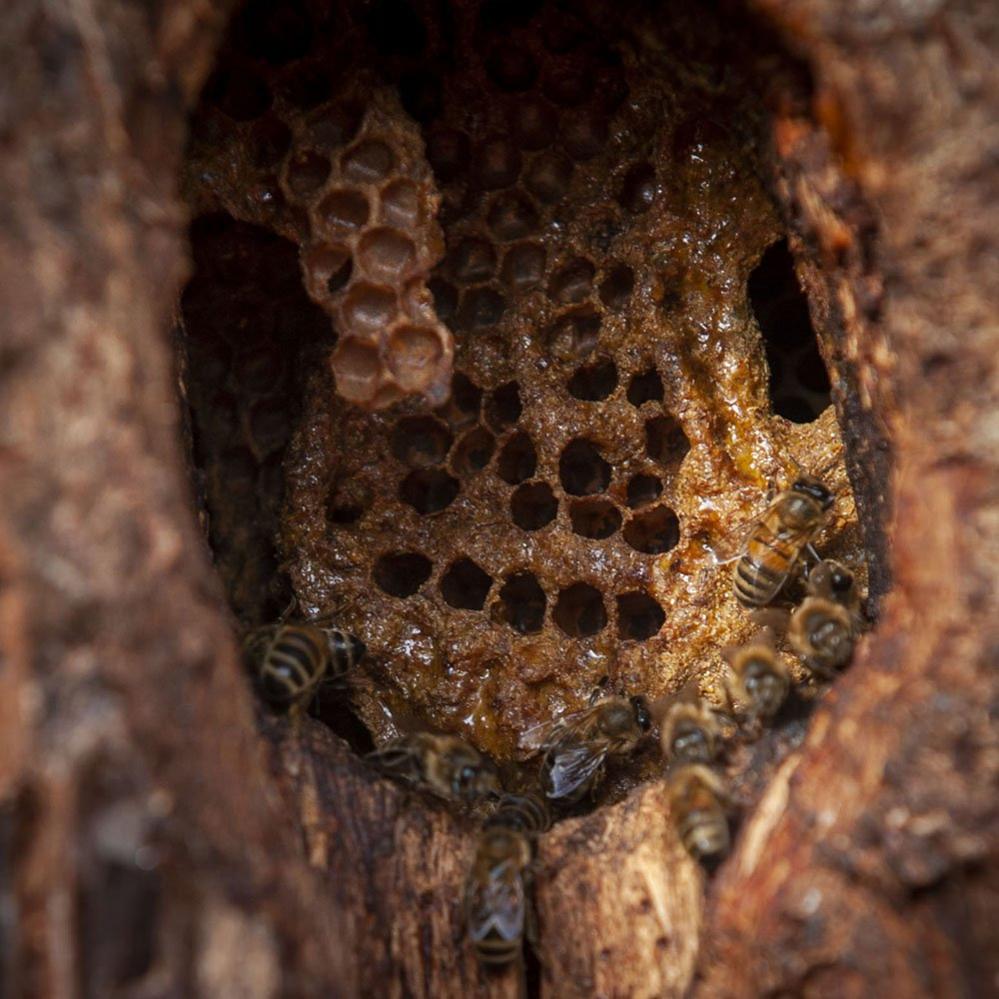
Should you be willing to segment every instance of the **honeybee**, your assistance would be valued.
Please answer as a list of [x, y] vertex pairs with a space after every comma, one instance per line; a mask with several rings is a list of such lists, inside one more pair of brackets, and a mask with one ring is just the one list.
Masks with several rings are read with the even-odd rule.
[[457, 736], [417, 732], [396, 739], [367, 755], [367, 759], [385, 774], [410, 785], [424, 787], [437, 796], [446, 799], [470, 800], [492, 795], [499, 795], [501, 791], [497, 769], [492, 760], [480, 753], [472, 746]]
[[853, 573], [839, 562], [831, 559], [823, 559], [810, 570], [807, 579], [807, 589], [810, 596], [821, 598], [837, 603], [859, 619], [861, 611], [861, 597]]
[[723, 650], [723, 654], [730, 666], [730, 673], [724, 684], [731, 708], [733, 699], [747, 706], [750, 723], [755, 726], [774, 717], [786, 699], [790, 686], [790, 675], [787, 667], [775, 651], [773, 631], [765, 627], [745, 645]]
[[507, 794], [502, 797], [496, 810], [486, 822], [478, 842], [475, 858], [466, 883], [465, 906], [468, 934], [482, 963], [488, 966], [502, 966], [513, 962], [519, 956], [523, 935], [531, 937], [533, 921], [528, 896], [534, 836], [550, 827], [550, 814], [544, 800], [533, 794], [519, 795]]
[[695, 685], [689, 684], [671, 699], [653, 706], [653, 713], [660, 716], [660, 737], [663, 754], [667, 761], [682, 763], [709, 763], [716, 757], [720, 749], [721, 729], [716, 712], [697, 693]]
[[824, 560], [812, 569], [807, 580], [809, 595], [790, 617], [787, 638], [794, 649], [800, 654], [805, 665], [814, 673], [826, 679], [832, 679], [838, 670], [847, 665], [852, 657], [856, 638], [860, 628], [860, 598], [851, 572], [833, 560]]
[[651, 720], [643, 698], [611, 696], [593, 702], [588, 708], [563, 718], [550, 726], [542, 726], [526, 734], [522, 744], [529, 748], [544, 749], [540, 778], [546, 799], [572, 804], [582, 799], [587, 792], [592, 792], [602, 779], [606, 758], [610, 755], [623, 755], [631, 752], [651, 726]]
[[726, 812], [729, 796], [722, 778], [704, 764], [686, 764], [673, 770], [668, 777], [669, 800], [672, 817], [683, 845], [698, 860], [709, 860], [726, 854], [730, 846], [730, 836]]
[[330, 679], [339, 680], [360, 661], [365, 652], [364, 643], [356, 637], [338, 628], [318, 623], [297, 622], [275, 624], [251, 631], [244, 641], [244, 651], [255, 669], [258, 685], [263, 697], [274, 706], [299, 710], [307, 706], [321, 683]]
[[745, 547], [734, 568], [734, 589], [737, 599], [747, 607], [761, 607], [771, 602], [784, 585], [804, 549], [818, 532], [834, 502], [834, 494], [818, 479], [803, 476], [778, 496], [751, 528]]

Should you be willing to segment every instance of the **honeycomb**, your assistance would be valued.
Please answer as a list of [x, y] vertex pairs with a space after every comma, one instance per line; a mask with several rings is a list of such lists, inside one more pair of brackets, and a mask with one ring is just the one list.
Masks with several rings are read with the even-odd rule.
[[[355, 709], [378, 743], [417, 723], [462, 735], [503, 761], [519, 761], [524, 730], [581, 706], [605, 676], [613, 690], [657, 697], [695, 678], [708, 696], [718, 696], [723, 646], [746, 639], [753, 627], [732, 596], [730, 569], [720, 564], [738, 531], [799, 468], [821, 473], [840, 498], [818, 546], [865, 575], [829, 384], [759, 157], [765, 106], [714, 22], [677, 7], [668, 22], [639, 5], [625, 17], [601, 3], [467, 2], [427, 6], [386, 1], [361, 7], [251, 7], [237, 20], [219, 72], [228, 82], [209, 86], [198, 114], [187, 171], [188, 196], [197, 212], [226, 212], [231, 239], [239, 226], [300, 256], [305, 289], [332, 320], [335, 349], [298, 302], [296, 334], [282, 333], [264, 309], [262, 338], [296, 374], [283, 388], [296, 427], [280, 457], [283, 476], [263, 503], [281, 503], [279, 532], [271, 518], [261, 527], [304, 614], [331, 614], [364, 639], [370, 653]], [[289, 181], [315, 148], [306, 123], [358, 109], [314, 189], [301, 198]], [[304, 109], [290, 101], [280, 82], [308, 77], [318, 67], [348, 81]], [[369, 255], [365, 241], [389, 222], [414, 247], [405, 268], [387, 269], [388, 244]], [[393, 166], [372, 178], [352, 172], [344, 156], [372, 141], [382, 142]], [[402, 182], [414, 193], [411, 221], [385, 214], [386, 192]], [[231, 528], [260, 517], [218, 488], [207, 503], [227, 507]], [[206, 477], [224, 483], [228, 450], [205, 439]], [[378, 284], [394, 304], [352, 311], [353, 296]], [[282, 135], [265, 171], [252, 156], [260, 132]], [[234, 114], [231, 94], [250, 89], [261, 80], [252, 116]], [[213, 322], [229, 329], [232, 290], [218, 293]], [[246, 42], [247, 23], [258, 25], [259, 50]], [[410, 329], [428, 330], [427, 341], [411, 342]], [[231, 532], [220, 544], [246, 552]], [[254, 280], [238, 295], [255, 301]], [[276, 12], [295, 28], [273, 27]]]

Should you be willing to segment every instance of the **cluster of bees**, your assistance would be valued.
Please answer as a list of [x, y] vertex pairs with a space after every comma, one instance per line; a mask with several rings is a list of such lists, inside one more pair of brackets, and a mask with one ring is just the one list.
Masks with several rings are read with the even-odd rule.
[[[849, 662], [861, 627], [860, 598], [851, 573], [837, 562], [822, 559], [811, 545], [834, 503], [833, 493], [816, 478], [801, 477], [779, 495], [751, 526], [734, 570], [734, 595], [751, 613], [761, 630], [748, 644], [723, 651], [729, 666], [723, 707], [704, 702], [691, 688], [650, 705], [643, 696], [612, 695], [598, 688], [585, 709], [527, 731], [521, 747], [541, 757], [538, 792], [519, 794], [504, 793], [495, 763], [458, 736], [416, 732], [387, 743], [366, 757], [381, 773], [445, 799], [464, 802], [499, 799], [482, 826], [466, 884], [465, 905], [468, 935], [482, 963], [503, 966], [518, 959], [525, 933], [531, 939], [530, 883], [536, 837], [551, 825], [551, 807], [571, 807], [593, 794], [603, 778], [607, 759], [632, 753], [657, 721], [666, 764], [671, 814], [684, 847], [696, 858], [709, 864], [729, 851], [731, 797], [716, 766], [729, 736], [755, 737], [780, 709], [791, 690], [790, 671], [775, 647], [779, 630], [813, 676], [828, 681]], [[281, 623], [250, 633], [245, 644], [263, 696], [275, 706], [303, 711], [322, 684], [344, 684], [365, 652], [363, 642], [327, 621]], [[771, 606], [798, 565], [807, 564], [806, 597], [793, 612]]]

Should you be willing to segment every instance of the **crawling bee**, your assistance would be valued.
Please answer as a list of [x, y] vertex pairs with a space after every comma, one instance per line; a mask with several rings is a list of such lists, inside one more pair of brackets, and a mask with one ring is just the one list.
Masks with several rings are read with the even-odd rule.
[[730, 836], [726, 812], [729, 796], [722, 778], [706, 766], [699, 764], [686, 764], [672, 771], [669, 776], [668, 787], [671, 813], [682, 843], [691, 855], [702, 861], [719, 857], [729, 852]]
[[268, 702], [277, 707], [300, 710], [308, 705], [320, 684], [327, 680], [339, 680], [360, 661], [365, 652], [365, 646], [358, 638], [338, 628], [318, 623], [281, 623], [256, 629], [248, 634], [244, 642], [246, 655], [255, 668], [258, 685], [262, 695]]
[[760, 607], [770, 603], [782, 588], [803, 551], [820, 529], [834, 501], [833, 493], [819, 480], [811, 477], [801, 477], [777, 497], [752, 527], [742, 555], [738, 558], [734, 571], [734, 589], [737, 599], [747, 607]]
[[592, 792], [602, 779], [606, 758], [610, 755], [623, 755], [632, 751], [642, 736], [652, 725], [643, 698], [611, 696], [594, 701], [583, 711], [564, 717], [551, 726], [542, 726], [526, 734], [523, 743], [527, 748], [545, 749], [540, 772], [542, 788], [547, 799], [572, 804], [582, 799], [587, 792]]
[[486, 966], [497, 967], [512, 963], [520, 955], [523, 935], [532, 936], [532, 919], [528, 896], [533, 848], [532, 838], [549, 826], [550, 818], [545, 802], [534, 795], [504, 795], [496, 811], [486, 823], [478, 840], [474, 861], [466, 882], [465, 909], [468, 935], [481, 962]]
[[716, 713], [697, 693], [694, 685], [688, 685], [673, 698], [653, 706], [653, 713], [660, 716], [660, 737], [663, 754], [667, 761], [682, 763], [709, 763], [717, 756], [720, 747], [721, 729]]
[[860, 598], [852, 575], [845, 567], [831, 560], [824, 560], [812, 569], [807, 580], [809, 594], [791, 616], [788, 627], [787, 638], [794, 649], [800, 654], [805, 665], [814, 673], [826, 679], [832, 679], [838, 670], [847, 665], [852, 657], [856, 638], [860, 629]]
[[758, 726], [761, 721], [768, 721], [776, 715], [788, 694], [790, 683], [789, 671], [775, 650], [773, 632], [768, 628], [764, 628], [745, 645], [724, 649], [723, 654], [730, 666], [730, 674], [726, 679], [725, 686], [730, 708], [734, 711], [733, 700], [747, 706], [747, 711], [751, 725]]
[[501, 790], [495, 764], [462, 739], [456, 736], [417, 732], [395, 740], [367, 755], [367, 759], [385, 774], [414, 786], [422, 786], [440, 798], [468, 800], [499, 794]]
[[807, 589], [810, 596], [821, 598], [837, 603], [859, 619], [861, 614], [861, 597], [853, 573], [839, 562], [831, 559], [823, 559], [810, 570], [807, 579]]

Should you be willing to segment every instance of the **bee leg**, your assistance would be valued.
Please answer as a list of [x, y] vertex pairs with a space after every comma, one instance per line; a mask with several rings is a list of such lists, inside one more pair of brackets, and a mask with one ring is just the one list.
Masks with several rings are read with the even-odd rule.
[[831, 683], [835, 681], [839, 675], [837, 671], [816, 661], [813, 657], [807, 657], [804, 663], [813, 675], [819, 679]]
[[810, 567], [813, 567], [822, 561], [822, 557], [812, 542], [809, 542], [804, 546], [803, 553], [810, 564]]

